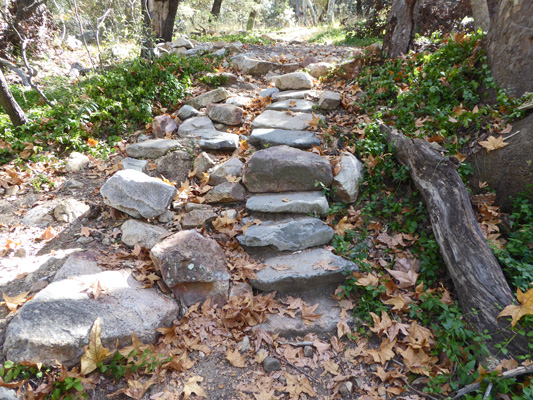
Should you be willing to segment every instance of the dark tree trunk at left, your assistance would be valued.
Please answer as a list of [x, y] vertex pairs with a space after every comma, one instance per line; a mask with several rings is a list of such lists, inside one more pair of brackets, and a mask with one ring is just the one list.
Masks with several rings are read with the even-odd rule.
[[20, 107], [10, 92], [8, 84], [0, 67], [0, 106], [2, 106], [10, 118], [10, 119], [14, 126], [24, 125], [27, 121], [24, 111]]
[[149, 49], [153, 47], [151, 37], [155, 38], [156, 42], [169, 42], [172, 40], [175, 18], [176, 18], [177, 10], [180, 0], [143, 0], [143, 20], [146, 33], [141, 54], [145, 56], [149, 53]]
[[415, 18], [419, 0], [394, 0], [388, 18], [386, 27], [386, 31], [383, 42], [382, 54], [387, 57], [396, 58], [403, 54], [407, 54], [411, 46], [414, 35]]
[[213, 5], [211, 10], [211, 14], [216, 20], [220, 15], [221, 5], [223, 0], [214, 0]]

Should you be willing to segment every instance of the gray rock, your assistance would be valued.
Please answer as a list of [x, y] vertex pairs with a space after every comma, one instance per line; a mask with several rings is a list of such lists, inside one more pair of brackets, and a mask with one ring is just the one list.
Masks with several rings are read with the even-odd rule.
[[257, 279], [250, 280], [251, 285], [255, 288], [267, 292], [271, 291], [286, 292], [294, 290], [309, 290], [343, 282], [346, 278], [345, 272], [358, 271], [357, 265], [341, 257], [335, 255], [326, 249], [315, 248], [296, 253], [281, 254], [271, 257], [265, 258], [261, 263], [267, 266], [263, 270], [256, 272]]
[[329, 71], [332, 66], [331, 64], [323, 62], [321, 62], [317, 63], [309, 64], [307, 67], [311, 76], [316, 79], [327, 75]]
[[275, 94], [280, 92], [281, 91], [277, 88], [273, 87], [270, 88], [261, 90], [259, 93], [259, 97], [271, 97]]
[[268, 372], [277, 371], [282, 369], [281, 366], [280, 362], [277, 358], [271, 357], [266, 357], [263, 361], [263, 367], [267, 373]]
[[55, 202], [48, 202], [37, 206], [27, 211], [22, 221], [23, 224], [27, 226], [32, 226], [44, 228], [52, 224], [54, 221], [52, 214], [53, 211], [58, 202], [54, 201]]
[[266, 109], [269, 110], [284, 111], [289, 110], [295, 112], [304, 112], [309, 113], [313, 111], [313, 103], [309, 101], [305, 100], [291, 99], [275, 102], [267, 105]]
[[314, 353], [313, 348], [312, 346], [304, 346], [304, 356], [310, 358], [312, 358]]
[[184, 47], [178, 47], [176, 48], [170, 48], [172, 49], [168, 50], [168, 53], [172, 55], [173, 54], [184, 55], [187, 53], [187, 49]]
[[314, 90], [287, 90], [289, 91], [284, 91], [272, 94], [272, 102], [276, 102], [281, 101], [293, 99], [301, 99], [308, 100], [318, 96], [318, 92]]
[[15, 391], [13, 390], [2, 387], [0, 387], [0, 399], [5, 400], [20, 400], [17, 395]]
[[[131, 344], [131, 337], [133, 330], [141, 342], [154, 342], [157, 335], [156, 328], [170, 326], [179, 312], [175, 301], [160, 294], [156, 288], [145, 289], [142, 284], [134, 279], [129, 270], [105, 271], [96, 266], [97, 253], [76, 253], [69, 258], [52, 283], [38, 293], [20, 309], [7, 328], [4, 350], [7, 354], [7, 358], [17, 363], [26, 361], [48, 365], [55, 365], [55, 360], [68, 367], [79, 364], [80, 358], [84, 353], [83, 346], [88, 344], [90, 331], [96, 319], [100, 317], [102, 345], [109, 348], [122, 347]], [[96, 281], [105, 290], [96, 300], [90, 296], [90, 288]]]
[[[314, 118], [312, 113], [295, 113], [292, 115], [282, 111], [266, 110], [261, 114], [255, 118], [251, 125], [252, 129], [266, 128], [292, 130], [305, 130], [310, 126], [309, 122]], [[322, 118], [321, 114], [314, 117]]]
[[214, 42], [213, 45], [214, 48], [217, 49], [225, 48], [228, 44], [227, 42], [221, 40], [221, 41]]
[[305, 57], [302, 63], [302, 67], [305, 68], [312, 64], [320, 62], [319, 61], [316, 57], [312, 56], [307, 56], [309, 57]]
[[204, 134], [198, 143], [199, 147], [203, 150], [233, 151], [237, 149], [239, 145], [239, 135], [228, 133], [213, 131], [210, 135]]
[[161, 223], [165, 224], [169, 223], [173, 221], [176, 214], [175, 212], [168, 210], [166, 211], [158, 217], [158, 221]]
[[208, 104], [221, 102], [225, 100], [230, 94], [223, 88], [218, 88], [208, 92], [201, 95], [188, 100], [185, 104], [190, 105], [198, 110], [201, 108], [206, 107]]
[[170, 47], [173, 48], [178, 48], [183, 47], [187, 49], [191, 49], [194, 48], [193, 44], [187, 39], [183, 37], [179, 37], [171, 43], [170, 42]]
[[234, 42], [236, 43], [231, 43], [225, 48], [227, 49], [229, 53], [242, 53], [243, 51], [243, 44], [240, 42]]
[[161, 157], [156, 160], [156, 168], [152, 171], [147, 171], [147, 174], [151, 176], [163, 177], [179, 186], [188, 179], [189, 170], [192, 169], [193, 162], [189, 153], [182, 151], [174, 151], [162, 157]]
[[73, 36], [69, 35], [68, 35], [65, 41], [65, 44], [69, 50], [74, 51], [82, 48], [83, 44], [82, 41], [81, 41]]
[[287, 63], [281, 65], [281, 72], [282, 74], [286, 74], [298, 71], [298, 70], [300, 67], [299, 63]]
[[319, 182], [326, 186], [330, 185], [333, 179], [331, 166], [326, 159], [316, 154], [285, 146], [278, 146], [258, 151], [247, 161], [243, 170], [243, 181], [248, 190], [253, 193], [283, 192], [294, 191], [316, 191], [315, 183]]
[[227, 104], [231, 104], [238, 107], [243, 107], [247, 106], [251, 103], [252, 99], [248, 97], [242, 96], [235, 96], [228, 98], [225, 103]]
[[243, 110], [240, 108], [231, 104], [209, 104], [207, 107], [207, 113], [210, 119], [217, 122], [232, 126], [241, 124], [243, 117]]
[[128, 246], [133, 247], [137, 243], [150, 250], [153, 247], [159, 242], [161, 237], [169, 233], [167, 230], [159, 226], [146, 223], [131, 219], [122, 224], [121, 228], [122, 232], [122, 242]]
[[255, 59], [250, 58], [244, 55], [240, 55], [233, 57], [232, 61], [235, 66], [240, 69], [242, 73], [246, 75], [259, 76], [264, 75], [273, 70], [277, 66], [274, 63], [266, 61]]
[[278, 76], [275, 80], [275, 86], [281, 90], [300, 90], [311, 89], [313, 86], [313, 79], [308, 73], [304, 72], [294, 72]]
[[67, 172], [74, 172], [79, 171], [83, 169], [88, 165], [90, 161], [88, 157], [85, 155], [78, 152], [72, 152], [67, 159], [66, 162], [65, 168]]
[[57, 221], [61, 222], [65, 222], [69, 223], [80, 217], [87, 212], [91, 208], [86, 204], [74, 199], [65, 199], [56, 206], [54, 210], [54, 216]]
[[292, 213], [303, 214], [316, 213], [321, 216], [326, 213], [328, 209], [328, 202], [325, 196], [320, 192], [292, 192], [290, 193], [277, 193], [256, 195], [248, 199], [246, 203], [246, 208], [251, 211], [270, 213]]
[[61, 190], [71, 190], [83, 188], [85, 186], [84, 183], [74, 179], [72, 179], [65, 182], [61, 185]]
[[220, 49], [219, 49], [211, 53], [215, 56], [221, 57], [224, 56], [226, 53], [226, 49], [222, 48]]
[[247, 352], [250, 348], [250, 340], [248, 336], [244, 336], [242, 340], [239, 344], [239, 351], [243, 353]]
[[233, 282], [230, 291], [229, 297], [239, 297], [251, 295], [253, 294], [253, 290], [251, 285], [245, 282]]
[[107, 181], [100, 190], [105, 204], [122, 211], [136, 218], [154, 218], [162, 214], [166, 211], [177, 191], [174, 187], [158, 179], [150, 177], [144, 173], [132, 170], [123, 170], [118, 172], [109, 179]]
[[208, 79], [207, 82], [209, 82], [209, 79], [217, 79], [220, 83], [221, 81], [221, 86], [228, 86], [237, 83], [238, 79], [238, 77], [234, 74], [226, 72], [221, 72], [223, 73], [209, 73], [204, 76]]
[[225, 303], [228, 297], [230, 276], [224, 252], [215, 240], [204, 237], [194, 230], [185, 230], [168, 237], [152, 248], [150, 255], [155, 265], [161, 272], [163, 279], [179, 300], [187, 306], [210, 298], [219, 305]]
[[234, 183], [226, 182], [216, 186], [208, 192], [204, 199], [208, 203], [229, 203], [243, 201], [245, 198], [246, 192], [243, 186], [238, 183]]
[[174, 120], [168, 115], [161, 115], [153, 118], [152, 125], [152, 132], [156, 138], [164, 138], [178, 128], [178, 127]]
[[307, 217], [307, 218], [290, 219], [279, 221], [264, 221], [259, 225], [252, 225], [247, 228], [244, 234], [237, 237], [240, 244], [244, 246], [255, 247], [263, 247], [270, 246], [281, 251], [289, 250], [293, 251], [306, 249], [310, 247], [323, 245], [329, 243], [334, 234], [334, 230], [319, 219]]
[[205, 176], [202, 174], [207, 173], [208, 170], [216, 165], [217, 159], [205, 152], [199, 154], [194, 161], [193, 165], [194, 171], [196, 171], [195, 176], [199, 179], [201, 179]]
[[340, 162], [341, 170], [333, 179], [332, 187], [335, 188], [334, 195], [336, 199], [341, 200], [347, 203], [352, 203], [356, 201], [359, 191], [359, 183], [363, 176], [364, 171], [363, 164], [352, 154], [348, 152], [343, 152], [340, 157]]
[[167, 139], [152, 139], [150, 140], [146, 140], [135, 144], [129, 145], [126, 149], [128, 156], [134, 158], [151, 158], [153, 159], [158, 158], [164, 155], [169, 151], [178, 148], [182, 147], [179, 141], [175, 140]]
[[141, 172], [143, 172], [143, 170], [148, 163], [148, 161], [146, 160], [140, 160], [128, 157], [122, 160], [121, 161], [121, 165], [123, 170], [130, 169], [135, 170]]
[[341, 97], [340, 93], [335, 92], [331, 91], [326, 91], [320, 96], [318, 105], [320, 109], [327, 110], [331, 110], [335, 109], [340, 105], [341, 101]]
[[200, 228], [205, 227], [207, 223], [211, 222], [216, 219], [217, 215], [215, 212], [209, 209], [200, 209], [198, 210], [193, 210], [187, 213], [183, 214], [181, 224], [184, 229], [189, 229]]
[[226, 176], [231, 175], [235, 177], [239, 177], [242, 175], [242, 171], [244, 164], [237, 158], [232, 158], [227, 161], [223, 163], [212, 168], [208, 173], [210, 177], [208, 183], [210, 185], [218, 185], [228, 181]]
[[201, 113], [193, 107], [189, 105], [185, 105], [180, 108], [180, 109], [176, 114], [176, 115], [180, 120], [184, 121], [192, 117], [196, 117]]
[[213, 123], [209, 117], [205, 116], [199, 116], [197, 117], [193, 117], [188, 119], [181, 124], [178, 130], [178, 136], [183, 137], [194, 137], [199, 136], [198, 131], [204, 131], [209, 130], [214, 131], [215, 129]]
[[316, 136], [314, 132], [306, 131], [293, 131], [281, 129], [254, 129], [248, 139], [249, 142], [256, 147], [261, 147], [285, 145], [301, 149], [306, 149], [320, 145], [320, 141]]
[[207, 205], [208, 204], [193, 203], [187, 202], [189, 203], [185, 204], [184, 209], [187, 213], [188, 212], [195, 210], [205, 210], [205, 209], [209, 210], [213, 210], [213, 206]]

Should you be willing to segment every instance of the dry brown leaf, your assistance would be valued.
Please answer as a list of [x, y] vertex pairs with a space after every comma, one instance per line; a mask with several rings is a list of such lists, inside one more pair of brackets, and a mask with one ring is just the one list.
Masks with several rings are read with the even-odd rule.
[[292, 268], [288, 265], [278, 265], [274, 266], [271, 266], [271, 268], [277, 271], [286, 271], [291, 269]]
[[26, 297], [30, 292], [28, 291], [12, 297], [7, 296], [4, 292], [3, 297], [5, 306], [12, 312], [16, 312], [18, 308], [24, 304], [28, 299], [26, 299]]
[[37, 240], [49, 241], [54, 238], [57, 234], [54, 229], [51, 226], [47, 228], [43, 233]]
[[396, 310], [401, 311], [405, 309], [407, 305], [406, 301], [400, 296], [396, 296], [382, 302], [385, 304], [393, 306], [392, 310]]
[[264, 349], [260, 349], [256, 354], [256, 355], [254, 359], [258, 364], [261, 364], [268, 355], [268, 352]]
[[357, 277], [357, 281], [354, 285], [361, 286], [365, 286], [363, 287], [369, 286], [373, 286], [377, 287], [379, 284], [379, 279], [373, 275], [372, 274], [368, 274], [360, 277]]
[[227, 353], [226, 354], [226, 358], [230, 363], [232, 365], [239, 368], [244, 368], [246, 365], [246, 358], [242, 355], [240, 354], [238, 348], [233, 351], [232, 351], [228, 349]]
[[348, 216], [345, 216], [340, 220], [335, 228], [335, 233], [343, 237], [345, 236], [347, 230], [349, 230], [354, 229], [354, 225], [348, 222]]
[[322, 315], [323, 314], [317, 314], [313, 313], [316, 309], [318, 307], [318, 303], [313, 306], [308, 306], [304, 304], [302, 304], [301, 309], [303, 323], [309, 326], [313, 324], [312, 323], [319, 319]]
[[506, 146], [510, 143], [505, 142], [502, 136], [497, 137], [499, 138], [492, 137], [494, 136], [489, 136], [486, 141], [480, 141], [479, 144], [483, 147], [489, 152]]
[[418, 279], [418, 274], [412, 269], [407, 272], [401, 271], [396, 271], [384, 268], [385, 270], [399, 282], [398, 288], [408, 288], [416, 285], [417, 277]]
[[184, 395], [184, 399], [188, 399], [193, 393], [198, 396], [203, 397], [207, 397], [207, 396], [203, 388], [202, 388], [197, 384], [203, 380], [203, 377], [199, 376], [192, 376], [184, 385], [184, 387], [182, 392]]
[[512, 320], [511, 325], [514, 327], [519, 320], [525, 315], [533, 314], [533, 288], [529, 289], [525, 294], [517, 287], [517, 298], [521, 305], [519, 306], [514, 305], [510, 305], [506, 306], [498, 316], [498, 318], [505, 316], [511, 316]]
[[313, 269], [315, 270], [319, 269], [329, 271], [334, 271], [339, 270], [339, 267], [330, 265], [330, 261], [332, 260], [327, 260], [323, 259], [313, 265]]
[[132, 379], [127, 381], [128, 387], [123, 390], [123, 393], [129, 397], [136, 400], [140, 400], [149, 388], [155, 383], [155, 379], [153, 377], [143, 383], [140, 381], [134, 380]]
[[99, 362], [103, 361], [111, 354], [108, 349], [103, 347], [101, 341], [100, 336], [101, 332], [100, 323], [100, 318], [97, 318], [94, 323], [92, 328], [90, 332], [89, 341], [89, 345], [84, 347], [85, 353], [81, 359], [81, 370], [80, 372], [83, 376], [88, 374], [96, 369]]
[[397, 341], [395, 340], [391, 342], [387, 339], [383, 339], [382, 343], [379, 349], [373, 349], [365, 351], [372, 357], [375, 362], [382, 364], [393, 358], [395, 354], [393, 349]]

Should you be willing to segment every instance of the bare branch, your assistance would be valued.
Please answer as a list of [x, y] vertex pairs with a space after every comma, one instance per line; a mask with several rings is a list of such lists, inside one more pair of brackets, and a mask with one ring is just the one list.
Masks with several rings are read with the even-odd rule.
[[93, 70], [95, 70], [96, 69], [95, 64], [88, 48], [84, 33], [83, 26], [79, 13], [77, 2], [76, 0], [72, 0], [75, 8], [75, 15], [80, 31], [81, 37], [90, 60]]

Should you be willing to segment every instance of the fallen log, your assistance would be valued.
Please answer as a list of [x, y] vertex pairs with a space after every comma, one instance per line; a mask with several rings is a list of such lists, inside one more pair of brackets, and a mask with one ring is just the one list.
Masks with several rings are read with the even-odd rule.
[[508, 342], [507, 349], [511, 356], [529, 354], [527, 337], [511, 331], [509, 322], [504, 318], [498, 320], [497, 316], [503, 308], [514, 302], [514, 296], [493, 253], [486, 242], [472, 208], [468, 193], [456, 169], [455, 164], [424, 140], [408, 138], [397, 130], [381, 123], [380, 130], [390, 144], [394, 146], [396, 159], [409, 169], [411, 177], [424, 199], [430, 218], [433, 230], [448, 271], [454, 283], [456, 293], [466, 320], [476, 332], [488, 332], [493, 339], [487, 344], [491, 356], [499, 360], [506, 357], [494, 344]]

